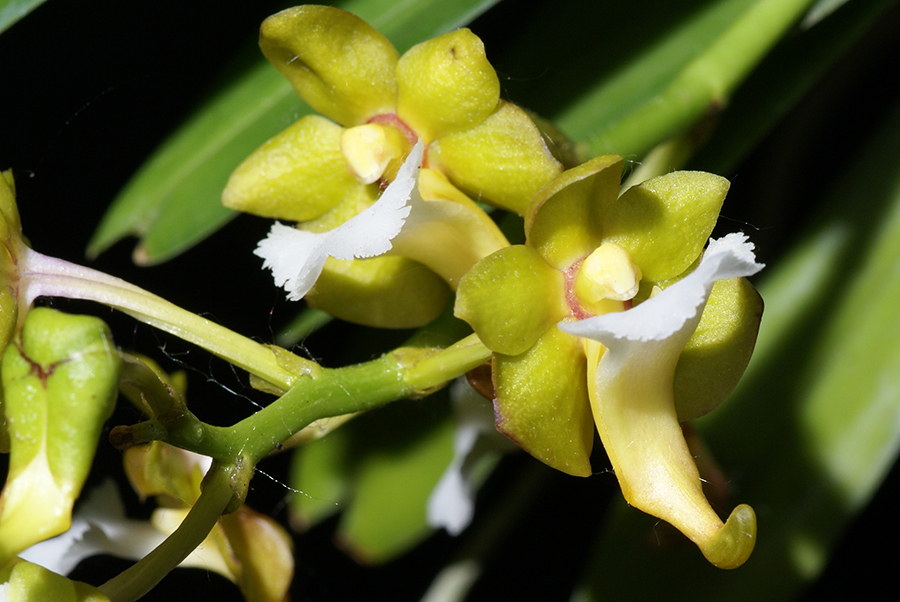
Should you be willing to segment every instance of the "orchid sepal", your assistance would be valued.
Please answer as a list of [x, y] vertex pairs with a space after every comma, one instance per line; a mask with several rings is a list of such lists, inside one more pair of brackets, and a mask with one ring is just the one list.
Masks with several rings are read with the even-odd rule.
[[379, 32], [352, 13], [331, 7], [306, 5], [286, 9], [267, 18], [260, 27], [260, 46], [264, 55], [288, 80], [302, 98], [315, 110], [344, 126], [360, 125], [374, 115], [391, 111], [397, 94], [395, 71], [399, 56], [393, 45]]

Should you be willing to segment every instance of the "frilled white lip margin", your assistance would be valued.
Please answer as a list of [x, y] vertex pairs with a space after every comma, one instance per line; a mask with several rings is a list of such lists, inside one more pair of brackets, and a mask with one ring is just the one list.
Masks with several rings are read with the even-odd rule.
[[287, 290], [289, 300], [301, 300], [316, 282], [328, 257], [345, 260], [374, 257], [385, 253], [392, 248], [391, 240], [397, 236], [410, 213], [412, 197], [418, 196], [417, 183], [425, 146], [418, 141], [398, 171], [397, 175], [374, 204], [337, 227], [326, 232], [314, 233], [275, 223], [266, 238], [261, 241], [253, 253], [264, 259], [263, 268], [272, 270], [275, 283]]
[[615, 354], [632, 352], [631, 347], [637, 344], [655, 341], [659, 342], [675, 338], [686, 331], [692, 333], [695, 329], [715, 282], [721, 279], [750, 276], [760, 271], [765, 265], [755, 262], [754, 247], [743, 233], [731, 233], [720, 239], [711, 240], [698, 267], [690, 274], [654, 297], [627, 311], [610, 313], [570, 323], [560, 323], [559, 328], [568, 333], [600, 342]]
[[589, 362], [596, 362], [596, 370], [588, 385], [591, 407], [599, 432], [624, 495], [630, 505], [670, 523], [695, 542], [713, 564], [722, 568], [734, 568], [741, 565], [752, 551], [755, 539], [755, 516], [749, 506], [738, 506], [724, 525], [703, 494], [701, 478], [685, 441], [674, 405], [673, 377], [678, 360], [686, 344], [696, 329], [715, 282], [720, 279], [751, 276], [764, 267], [755, 261], [753, 246], [743, 234], [730, 234], [720, 239], [711, 241], [698, 267], [688, 276], [632, 309], [558, 326], [565, 332], [592, 340], [585, 346]]

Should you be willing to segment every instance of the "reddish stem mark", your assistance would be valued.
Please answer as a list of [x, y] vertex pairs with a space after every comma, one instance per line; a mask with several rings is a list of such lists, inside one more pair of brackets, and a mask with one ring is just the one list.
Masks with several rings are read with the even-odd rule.
[[29, 364], [31, 366], [29, 374], [35, 375], [40, 379], [43, 386], [46, 386], [46, 381], [53, 373], [58, 365], [65, 362], [65, 360], [51, 364], [46, 371], [41, 364], [34, 361], [27, 355], [22, 347], [19, 343], [15, 343], [16, 347], [21, 355]]

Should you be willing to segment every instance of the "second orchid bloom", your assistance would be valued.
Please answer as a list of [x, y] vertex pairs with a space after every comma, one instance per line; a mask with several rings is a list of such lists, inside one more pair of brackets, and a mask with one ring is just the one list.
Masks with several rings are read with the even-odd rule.
[[762, 310], [760, 298], [744, 278], [761, 269], [743, 235], [730, 235], [703, 248], [713, 228], [729, 185], [726, 179], [702, 172], [676, 172], [650, 180], [619, 195], [623, 158], [607, 154], [564, 173], [535, 196], [526, 217], [526, 244], [507, 247], [481, 261], [461, 280], [455, 310], [494, 353], [492, 364], [497, 427], [537, 458], [562, 471], [581, 476], [591, 475], [590, 457], [595, 424], [626, 498], [631, 504], [676, 526], [696, 543], [712, 563], [728, 569], [744, 563], [754, 545], [755, 517], [749, 507], [741, 506], [725, 528], [704, 496], [699, 475], [679, 424], [714, 409], [734, 388], [752, 354]]

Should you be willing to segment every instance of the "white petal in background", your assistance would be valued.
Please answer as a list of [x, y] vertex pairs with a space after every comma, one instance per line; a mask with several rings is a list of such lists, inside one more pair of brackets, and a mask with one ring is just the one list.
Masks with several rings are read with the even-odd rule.
[[454, 439], [454, 456], [429, 498], [426, 511], [428, 524], [437, 528], [444, 528], [452, 537], [460, 534], [471, 522], [474, 512], [474, 498], [480, 484], [478, 467], [484, 461], [497, 461], [504, 453], [518, 448], [495, 429], [492, 405], [469, 385], [464, 377], [453, 382], [450, 394], [456, 421], [456, 431]]
[[73, 517], [72, 526], [67, 532], [49, 540], [36, 544], [19, 555], [23, 559], [46, 568], [61, 575], [68, 575], [83, 559], [100, 554], [108, 554], [128, 559], [138, 559], [144, 557], [164, 540], [166, 535], [153, 528], [150, 522], [125, 518], [123, 505], [115, 483], [110, 478], [90, 492]]
[[374, 204], [339, 226], [327, 232], [313, 233], [275, 223], [267, 237], [260, 242], [254, 254], [264, 259], [263, 269], [271, 269], [275, 283], [287, 290], [289, 300], [300, 300], [312, 287], [319, 276], [328, 257], [345, 260], [378, 256], [392, 249], [391, 241], [400, 232], [410, 211], [411, 196], [418, 196], [417, 183], [424, 150], [421, 140], [414, 147], [398, 171], [397, 176]]

